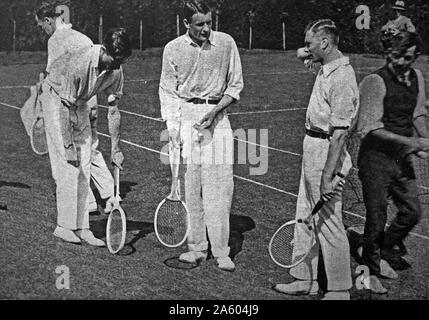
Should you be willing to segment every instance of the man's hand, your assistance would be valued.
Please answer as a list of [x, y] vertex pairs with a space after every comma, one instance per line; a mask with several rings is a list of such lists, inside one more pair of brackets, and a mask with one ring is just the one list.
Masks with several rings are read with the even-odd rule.
[[111, 163], [117, 167], [121, 170], [123, 169], [122, 164], [123, 166], [124, 158], [123, 153], [120, 151], [115, 151], [117, 152], [112, 152], [111, 159]]
[[39, 82], [42, 82], [46, 77], [46, 76], [45, 72], [41, 72], [40, 74], [39, 72]]
[[337, 176], [333, 179], [329, 177], [323, 176], [322, 177], [320, 189], [321, 199], [325, 201], [325, 202], [328, 201], [334, 197], [336, 193], [341, 193], [346, 182], [346, 180]]
[[420, 151], [416, 153], [416, 156], [422, 159], [427, 159], [429, 158], [429, 154], [428, 152]]
[[180, 144], [181, 144], [179, 131], [175, 129], [170, 129], [169, 131], [168, 129], [169, 137], [169, 141], [172, 145], [173, 148], [180, 148]]
[[311, 55], [306, 47], [302, 47], [297, 50], [297, 58], [303, 61], [308, 60], [306, 59], [311, 59]]
[[418, 137], [416, 138], [412, 138], [412, 144], [411, 146], [416, 149], [417, 152], [423, 151], [424, 152], [429, 152], [429, 138], [426, 138]]
[[216, 113], [212, 111], [210, 112], [209, 112], [205, 115], [201, 119], [197, 124], [198, 126], [198, 130], [202, 130], [210, 128], [214, 121], [216, 116]]

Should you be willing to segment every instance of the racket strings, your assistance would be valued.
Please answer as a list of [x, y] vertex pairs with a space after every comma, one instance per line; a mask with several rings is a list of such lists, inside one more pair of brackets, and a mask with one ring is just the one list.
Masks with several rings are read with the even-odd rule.
[[298, 252], [300, 251], [298, 245], [300, 243], [300, 239], [298, 239], [298, 234], [295, 229], [298, 224], [290, 224], [284, 226], [280, 229], [278, 231], [272, 240], [270, 249], [270, 253], [274, 261], [279, 264], [286, 267], [292, 266], [297, 263], [301, 261], [306, 255], [308, 251], [302, 252], [304, 251]]
[[187, 234], [188, 226], [188, 218], [186, 209], [181, 201], [175, 201], [167, 199], [160, 207], [157, 214], [156, 219], [156, 224], [158, 236], [162, 242], [168, 245], [174, 246], [180, 244], [185, 238]]
[[109, 218], [111, 221], [108, 229], [107, 232], [109, 232], [109, 244], [113, 251], [121, 250], [120, 249], [124, 230], [123, 229], [123, 224], [122, 220], [121, 213], [119, 210], [115, 209], [110, 213], [110, 217]]

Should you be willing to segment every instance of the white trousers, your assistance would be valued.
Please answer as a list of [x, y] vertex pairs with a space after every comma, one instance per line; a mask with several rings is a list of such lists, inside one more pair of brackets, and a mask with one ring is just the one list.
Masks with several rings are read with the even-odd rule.
[[[98, 191], [102, 199], [109, 198], [114, 195], [114, 180], [112, 175], [105, 161], [101, 152], [97, 150], [99, 142], [97, 131], [97, 125], [98, 113], [97, 100], [94, 96], [87, 104], [90, 109], [90, 119], [92, 140], [91, 151], [91, 170], [90, 168], [91, 179]], [[96, 206], [96, 200], [94, 194], [90, 189], [89, 196], [89, 206]]]
[[[316, 239], [310, 252], [303, 262], [290, 270], [290, 274], [297, 279], [306, 280], [316, 280], [317, 276], [319, 252], [319, 248], [321, 248], [328, 284], [328, 290], [348, 290], [352, 287], [349, 245], [348, 241], [342, 220], [342, 195], [338, 194], [328, 202], [327, 202], [315, 217], [313, 221], [315, 226]], [[329, 141], [325, 139], [314, 138], [306, 135], [304, 139], [302, 168], [296, 212], [296, 219], [307, 218], [310, 214], [315, 205], [320, 198], [320, 187], [322, 174], [327, 158], [329, 146]], [[299, 224], [295, 231], [295, 235], [296, 239], [307, 239], [310, 235], [307, 227]], [[350, 156], [344, 149], [345, 155], [342, 172], [348, 172], [351, 166], [351, 161]], [[294, 254], [298, 255], [305, 250], [305, 246], [299, 247], [300, 242], [295, 243]], [[303, 245], [309, 241], [302, 241]]]
[[82, 107], [76, 111], [77, 117], [77, 122], [74, 126], [73, 131], [74, 143], [78, 152], [78, 156], [81, 165], [77, 168], [67, 163], [65, 155], [64, 145], [61, 133], [60, 120], [60, 111], [61, 100], [51, 87], [43, 83], [40, 98], [42, 105], [49, 154], [52, 172], [52, 175], [56, 183], [56, 195], [58, 216], [57, 217], [57, 224], [62, 227], [72, 230], [89, 228], [88, 200], [90, 171], [91, 145], [91, 130], [89, 120], [89, 109]]
[[208, 240], [210, 241], [212, 254], [216, 258], [228, 256], [230, 249], [228, 245], [230, 232], [229, 219], [234, 187], [233, 178], [233, 138], [230, 123], [225, 113], [219, 114], [215, 121], [214, 128], [201, 142], [196, 142], [197, 132], [191, 127], [213, 108], [213, 105], [184, 103], [181, 108], [182, 118], [180, 130], [183, 143], [183, 150], [182, 155], [186, 162], [185, 185], [185, 197], [187, 206], [190, 212], [191, 222], [190, 233], [188, 237], [188, 249], [194, 251], [208, 250]]

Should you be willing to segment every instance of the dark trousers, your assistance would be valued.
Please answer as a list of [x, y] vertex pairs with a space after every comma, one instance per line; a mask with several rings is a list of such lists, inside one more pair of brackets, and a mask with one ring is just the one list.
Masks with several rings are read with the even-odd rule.
[[[401, 160], [393, 159], [385, 154], [373, 151], [368, 151], [359, 158], [359, 177], [362, 183], [363, 194], [366, 210], [366, 221], [364, 230], [362, 259], [364, 264], [368, 266], [371, 274], [378, 276], [380, 275], [380, 267], [381, 251], [386, 250], [390, 250], [396, 245], [400, 244], [407, 235], [418, 222], [421, 216], [421, 208], [418, 196], [415, 174], [410, 158]], [[388, 197], [392, 198], [394, 205], [398, 208], [398, 213], [391, 225], [385, 230], [387, 215]]]

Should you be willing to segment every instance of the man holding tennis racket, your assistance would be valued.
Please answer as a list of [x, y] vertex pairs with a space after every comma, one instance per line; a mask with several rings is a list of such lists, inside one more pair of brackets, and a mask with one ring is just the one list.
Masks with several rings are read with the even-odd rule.
[[164, 49], [162, 71], [159, 90], [162, 117], [167, 123], [171, 143], [176, 147], [183, 143], [183, 157], [187, 164], [185, 183], [186, 204], [190, 213], [190, 232], [187, 240], [189, 251], [181, 255], [179, 259], [184, 262], [193, 263], [207, 259], [208, 239], [211, 245], [211, 251], [221, 270], [234, 271], [235, 265], [229, 257], [229, 218], [233, 192], [233, 139], [231, 127], [225, 110], [230, 104], [239, 99], [243, 86], [241, 63], [237, 47], [232, 37], [224, 33], [211, 31], [212, 13], [205, 1], [185, 1], [184, 10], [184, 24], [187, 29], [187, 33], [168, 43]]
[[[77, 51], [83, 48], [92, 46], [93, 42], [85, 35], [77, 31], [73, 30], [71, 24], [66, 24], [61, 17], [62, 13], [56, 12], [56, 4], [44, 2], [37, 11], [35, 16], [38, 26], [43, 29], [49, 37], [48, 44], [48, 60], [45, 74], [42, 74], [40, 78], [43, 79], [50, 71], [53, 61], [60, 59], [66, 54]], [[112, 175], [109, 170], [100, 151], [97, 150], [98, 146], [97, 121], [97, 97], [95, 96], [87, 102], [90, 109], [90, 118], [92, 137], [91, 170], [91, 178], [99, 193], [101, 198], [105, 200], [105, 213], [109, 213], [112, 206], [114, 189], [114, 184]], [[65, 120], [62, 123], [63, 128], [67, 128], [62, 130], [64, 140], [67, 145], [71, 144], [72, 138], [68, 127], [70, 110], [64, 106], [61, 111], [66, 114], [60, 118]], [[96, 200], [90, 189], [89, 198], [89, 212], [98, 210]], [[69, 155], [69, 160], [76, 160], [76, 151], [71, 149], [66, 149], [66, 156]], [[121, 157], [120, 153], [112, 159]]]
[[[102, 45], [93, 45], [65, 55], [53, 62], [49, 73], [42, 84], [42, 91], [40, 98], [43, 110], [47, 140], [53, 176], [57, 186], [57, 206], [58, 212], [57, 227], [54, 234], [66, 241], [79, 244], [83, 240], [91, 245], [104, 246], [104, 242], [96, 238], [89, 229], [89, 222], [88, 201], [92, 140], [89, 113], [88, 101], [98, 93], [103, 92], [108, 95], [109, 111], [109, 132], [111, 137], [112, 155], [119, 155], [119, 126], [120, 117], [117, 102], [122, 95], [123, 77], [121, 66], [131, 54], [131, 48], [129, 38], [124, 29], [119, 28], [108, 31]], [[72, 164], [67, 157], [65, 149], [69, 147], [64, 145], [60, 110], [60, 105], [64, 105], [70, 110], [72, 125], [72, 146], [77, 152], [76, 161]], [[118, 166], [122, 165], [123, 156], [118, 156], [114, 161]]]
[[[358, 159], [359, 177], [362, 183], [363, 194], [366, 210], [366, 219], [363, 240], [362, 263], [369, 267], [371, 283], [368, 289], [379, 294], [388, 292], [380, 282], [378, 277], [398, 278], [394, 270], [391, 277], [380, 268], [381, 257], [394, 267], [407, 252], [402, 242], [420, 219], [422, 211], [418, 196], [418, 188], [413, 163], [413, 154], [425, 158], [429, 149], [428, 111], [425, 107], [425, 85], [421, 70], [411, 68], [422, 48], [421, 40], [416, 33], [401, 32], [382, 37], [382, 42], [387, 55], [385, 66], [364, 78], [360, 85], [360, 95], [361, 105], [356, 129], [362, 136]], [[392, 199], [398, 210], [396, 217], [386, 230], [388, 198]]]
[[295, 230], [293, 255], [298, 256], [310, 250], [304, 260], [299, 264], [291, 268], [290, 273], [296, 280], [287, 284], [277, 284], [274, 289], [285, 294], [298, 295], [317, 294], [318, 290], [317, 273], [318, 269], [319, 247], [322, 252], [328, 283], [328, 291], [323, 299], [346, 300], [351, 299], [348, 291], [352, 285], [351, 277], [349, 244], [342, 221], [342, 198], [341, 193], [344, 179], [340, 179], [338, 185], [334, 182], [339, 171], [345, 176], [351, 168], [351, 159], [345, 144], [348, 130], [357, 111], [359, 95], [354, 71], [348, 59], [338, 50], [339, 32], [334, 22], [328, 18], [310, 23], [305, 30], [305, 46], [313, 62], [320, 62], [322, 66], [318, 73], [308, 107], [306, 117], [306, 134], [303, 144], [303, 156], [301, 178], [295, 219], [307, 220], [319, 199], [323, 200], [324, 204], [313, 220], [312, 228], [316, 236], [316, 241], [307, 248], [306, 241], [313, 231], [308, 229], [304, 224], [297, 224]]

